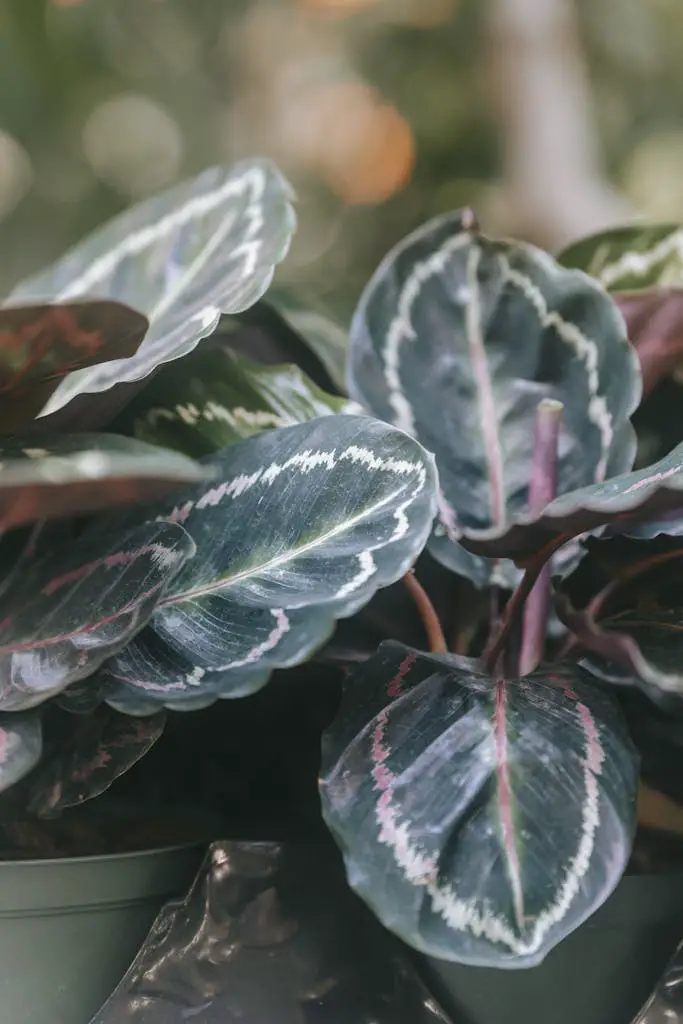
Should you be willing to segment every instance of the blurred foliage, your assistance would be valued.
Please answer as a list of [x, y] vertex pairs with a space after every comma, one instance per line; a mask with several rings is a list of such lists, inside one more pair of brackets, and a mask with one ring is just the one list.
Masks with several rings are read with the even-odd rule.
[[[98, 223], [132, 201], [212, 163], [257, 154], [272, 155], [294, 182], [299, 195], [300, 231], [284, 274], [324, 292], [341, 291], [351, 302], [370, 270], [390, 244], [425, 217], [468, 202], [477, 207], [488, 230], [506, 228], [514, 201], [506, 191], [506, 128], [494, 98], [496, 62], [502, 58], [491, 39], [489, 19], [494, 8], [503, 9], [506, 0], [191, 0], [0, 0], [0, 288], [5, 293], [19, 277], [47, 262]], [[603, 170], [636, 215], [683, 220], [683, 63], [683, 5], [677, 0], [563, 0], [578, 25], [577, 58], [588, 70], [587, 124], [596, 128]]]

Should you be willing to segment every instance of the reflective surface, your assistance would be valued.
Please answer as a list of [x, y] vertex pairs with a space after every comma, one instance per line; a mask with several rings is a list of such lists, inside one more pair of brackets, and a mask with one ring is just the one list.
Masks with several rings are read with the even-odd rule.
[[[468, 1024], [448, 1017], [432, 998], [402, 948], [376, 922], [346, 886], [336, 853], [323, 846], [225, 841], [212, 845], [187, 897], [164, 908], [124, 980], [91, 1024], [320, 1024]], [[683, 1024], [683, 942], [648, 1004], [630, 1024]]]
[[227, 1024], [238, 1021], [242, 1024], [456, 1024], [442, 1013], [395, 944], [345, 886], [335, 854], [317, 847], [286, 844], [221, 842], [213, 844], [186, 900], [164, 907], [128, 975], [91, 1024]]
[[678, 1024], [683, 1021], [683, 943], [680, 944], [652, 998], [643, 1010], [632, 1024]]

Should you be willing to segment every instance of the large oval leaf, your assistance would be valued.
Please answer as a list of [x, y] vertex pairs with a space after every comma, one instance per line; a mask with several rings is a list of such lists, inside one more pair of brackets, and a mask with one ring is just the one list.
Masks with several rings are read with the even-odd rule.
[[72, 514], [98, 511], [115, 505], [129, 503], [163, 494], [180, 484], [207, 479], [207, 470], [181, 454], [157, 448], [139, 441], [113, 435], [80, 434], [47, 441], [43, 439], [3, 438], [0, 444], [0, 530], [4, 531], [23, 524]]
[[270, 161], [248, 161], [231, 168], [216, 167], [134, 207], [104, 226], [47, 270], [20, 284], [11, 295], [11, 301], [48, 298], [61, 302], [88, 295], [120, 300], [145, 313], [151, 322], [147, 337], [134, 358], [79, 372], [62, 383], [44, 411], [54, 412], [81, 392], [101, 392], [118, 383], [139, 380], [160, 364], [188, 353], [217, 326], [221, 313], [236, 313], [255, 303], [269, 286], [275, 267], [286, 253], [295, 224], [289, 186]]
[[467, 659], [423, 654], [392, 641], [350, 678], [341, 710], [324, 738], [321, 790], [324, 816], [344, 852], [350, 884], [370, 905], [384, 924], [415, 948], [442, 959], [483, 966], [520, 967], [537, 965], [558, 942], [582, 923], [611, 893], [627, 864], [635, 823], [637, 758], [615, 704], [572, 667], [542, 668], [522, 679], [494, 682]]
[[39, 761], [42, 753], [42, 726], [40, 716], [36, 713], [0, 715], [0, 792], [9, 788], [31, 771]]
[[[154, 614], [149, 630], [182, 657], [179, 669], [158, 668], [159, 651], [149, 658], [150, 643], [143, 640], [114, 663], [110, 671], [153, 696], [155, 681], [167, 674], [159, 695], [164, 702], [174, 690], [185, 696], [200, 694], [204, 673], [236, 672], [232, 678], [207, 675], [207, 684], [218, 685], [222, 697], [263, 682], [263, 671], [298, 662], [329, 637], [334, 619], [354, 613], [379, 588], [394, 582], [408, 570], [427, 540], [435, 510], [436, 473], [432, 457], [411, 437], [378, 421], [350, 415], [332, 416], [258, 435], [235, 444], [203, 462], [218, 473], [213, 486], [190, 490], [173, 502], [163, 502], [120, 517], [122, 521], [143, 515], [182, 523], [197, 546], [197, 554], [173, 582]], [[92, 529], [114, 529], [103, 520]], [[185, 680], [187, 662], [194, 679]]]
[[207, 455], [263, 430], [288, 426], [318, 417], [342, 412], [347, 403], [322, 391], [295, 366], [263, 366], [245, 359], [226, 349], [203, 346], [183, 360], [164, 367], [139, 398], [132, 403], [116, 427], [145, 441], [183, 452], [194, 457]]
[[64, 376], [74, 370], [117, 358], [134, 356], [148, 329], [147, 317], [120, 303], [108, 301], [91, 301], [58, 305], [21, 306], [0, 308], [0, 430], [5, 433], [16, 432], [23, 424], [37, 416]]
[[479, 234], [469, 213], [444, 215], [426, 224], [391, 251], [371, 280], [361, 300], [352, 324], [349, 372], [349, 393], [375, 414], [413, 434], [436, 456], [441, 482], [439, 518], [429, 549], [439, 561], [482, 587], [494, 581], [511, 585], [517, 580], [515, 571], [471, 554], [458, 543], [465, 530], [503, 530], [510, 519], [527, 508], [535, 420], [538, 403], [547, 396], [564, 403], [558, 462], [558, 492], [563, 492], [631, 468], [635, 452], [635, 434], [628, 420], [638, 403], [641, 388], [638, 364], [616, 307], [601, 287], [582, 273], [562, 269], [548, 255], [530, 246], [490, 241]]
[[164, 522], [145, 524], [111, 538], [90, 535], [39, 560], [12, 579], [0, 597], [0, 711], [22, 710], [38, 705], [75, 681], [88, 677], [108, 657], [120, 650], [145, 624], [169, 583], [196, 549], [190, 537], [180, 525]]

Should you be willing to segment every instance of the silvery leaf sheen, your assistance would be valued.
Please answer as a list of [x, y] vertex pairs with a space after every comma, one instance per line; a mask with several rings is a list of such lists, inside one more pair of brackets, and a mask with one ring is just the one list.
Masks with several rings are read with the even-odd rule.
[[[272, 669], [301, 663], [331, 635], [336, 620], [354, 613], [380, 588], [395, 582], [410, 568], [427, 541], [436, 509], [437, 475], [433, 457], [407, 434], [378, 420], [352, 415], [332, 415], [244, 439], [201, 461], [216, 474], [213, 482], [115, 518], [114, 528], [135, 524], [135, 516], [180, 523], [195, 542], [196, 552], [166, 590], [147, 627], [126, 650], [106, 664], [103, 673], [123, 688], [110, 702], [121, 710], [131, 706], [125, 695], [155, 700], [179, 708], [188, 697], [193, 707], [208, 694], [215, 698], [244, 695], [263, 685]], [[103, 519], [94, 529], [111, 529]]]
[[144, 340], [133, 358], [117, 359], [70, 375], [62, 382], [42, 412], [53, 413], [80, 394], [106, 391], [117, 383], [139, 381], [159, 365], [185, 355], [214, 330], [222, 314], [235, 314], [251, 307], [268, 289], [276, 267], [286, 255], [295, 226], [291, 187], [269, 160], [251, 160], [229, 167], [216, 166], [141, 203], [110, 221], [47, 269], [18, 285], [8, 299], [13, 303], [44, 299], [60, 303], [84, 297], [108, 298], [123, 302], [147, 316], [151, 324]]
[[615, 702], [574, 665], [543, 666], [524, 679], [493, 679], [467, 658], [423, 653], [389, 641], [349, 678], [340, 711], [324, 737], [321, 790], [324, 817], [344, 854], [349, 882], [384, 924], [414, 948], [435, 957], [475, 966], [518, 968], [535, 966], [604, 902], [619, 881], [628, 861], [635, 828], [638, 760]]
[[436, 456], [441, 481], [438, 518], [428, 549], [441, 563], [481, 587], [493, 584], [512, 587], [519, 577], [514, 567], [465, 550], [459, 541], [471, 531], [503, 531], [511, 518], [527, 509], [536, 410], [542, 398], [558, 399], [564, 407], [558, 457], [558, 494], [631, 469], [635, 453], [635, 433], [629, 421], [641, 395], [639, 362], [627, 339], [623, 318], [603, 287], [580, 271], [564, 269], [545, 253], [529, 245], [490, 240], [481, 234], [470, 211], [438, 216], [406, 238], [390, 252], [367, 285], [352, 322], [348, 374], [349, 394], [374, 414], [414, 435]]

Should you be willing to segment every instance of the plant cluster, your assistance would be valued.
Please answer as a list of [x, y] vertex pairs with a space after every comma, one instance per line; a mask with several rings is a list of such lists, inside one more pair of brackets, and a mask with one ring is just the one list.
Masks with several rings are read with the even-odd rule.
[[[342, 662], [348, 670], [342, 703], [324, 738], [320, 788], [324, 817], [344, 853], [350, 882], [385, 924], [418, 950], [463, 963], [505, 967], [534, 965], [606, 900], [628, 865], [637, 822], [638, 752], [621, 711], [621, 693], [638, 688], [669, 715], [681, 709], [683, 601], [675, 580], [683, 543], [683, 444], [648, 466], [642, 452], [665, 446], [676, 425], [660, 434], [647, 402], [680, 365], [681, 232], [678, 228], [626, 229], [585, 240], [556, 259], [530, 245], [487, 239], [468, 210], [431, 220], [391, 251], [368, 283], [348, 332], [298, 298], [268, 287], [295, 228], [290, 191], [271, 164], [257, 161], [210, 171], [130, 210], [11, 294], [0, 311], [0, 529], [0, 789], [18, 784], [30, 814], [47, 818], [102, 793], [156, 742], [170, 711], [187, 711], [255, 693], [274, 672], [311, 659]], [[236, 328], [254, 320], [277, 332], [280, 350], [301, 366], [258, 363], [235, 351]], [[366, 627], [387, 594], [411, 600], [426, 651], [399, 615], [379, 630], [389, 638], [373, 651]], [[42, 751], [42, 719], [48, 707], [59, 706], [75, 724]], [[429, 588], [436, 566], [448, 596]]]

